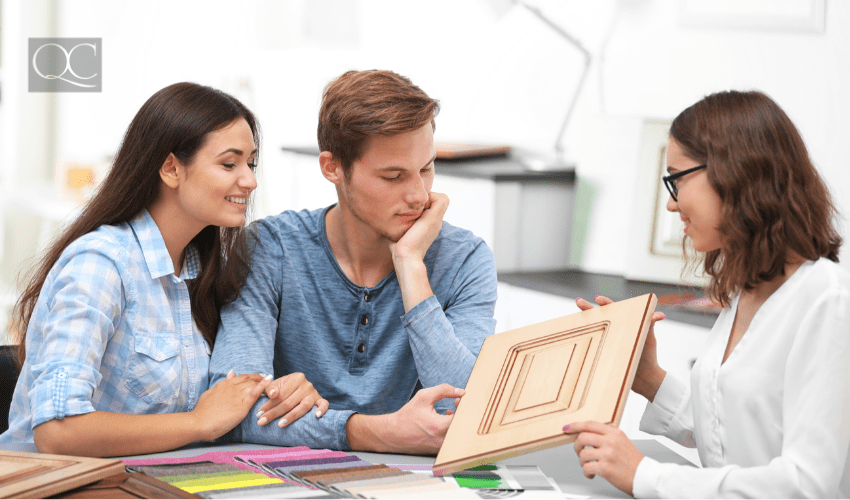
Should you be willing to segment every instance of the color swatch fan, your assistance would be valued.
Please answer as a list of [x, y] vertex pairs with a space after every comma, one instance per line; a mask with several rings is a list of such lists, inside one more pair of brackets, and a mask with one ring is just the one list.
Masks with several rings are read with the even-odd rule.
[[433, 468], [434, 475], [442, 475], [526, 453], [573, 442], [576, 436], [564, 434], [562, 428], [569, 423], [590, 420], [618, 425], [629, 393], [657, 301], [655, 294], [641, 296], [488, 337], [484, 342], [458, 408]]

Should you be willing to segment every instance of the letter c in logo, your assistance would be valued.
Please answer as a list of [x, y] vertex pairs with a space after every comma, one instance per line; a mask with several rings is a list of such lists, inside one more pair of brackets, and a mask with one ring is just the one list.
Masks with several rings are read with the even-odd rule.
[[[97, 76], [97, 72], [93, 75], [85, 77], [76, 74], [71, 66], [71, 56], [76, 49], [80, 47], [91, 47], [96, 57], [97, 53], [97, 48], [95, 44], [89, 43], [80, 43], [68, 51], [61, 45], [54, 43], [47, 43], [38, 48], [33, 55], [32, 64], [36, 73], [43, 78], [49, 80], [53, 80], [58, 79], [79, 87], [92, 88], [97, 85], [87, 85], [83, 83], [71, 80], [63, 77], [68, 72], [79, 80], [88, 80]], [[36, 63], [36, 59], [40, 51], [49, 46], [55, 46], [61, 50], [65, 56], [66, 63], [65, 68], [61, 74], [57, 75], [50, 74], [46, 75], [40, 71]]]

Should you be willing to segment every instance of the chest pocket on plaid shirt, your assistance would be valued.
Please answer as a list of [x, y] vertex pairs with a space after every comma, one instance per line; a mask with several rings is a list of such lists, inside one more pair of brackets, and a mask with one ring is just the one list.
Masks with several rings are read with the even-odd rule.
[[148, 404], [160, 404], [176, 399], [179, 395], [182, 376], [182, 360], [180, 356], [180, 348], [179, 339], [172, 334], [155, 334], [144, 332], [134, 334], [134, 347], [130, 354], [130, 370], [126, 384], [129, 389]]

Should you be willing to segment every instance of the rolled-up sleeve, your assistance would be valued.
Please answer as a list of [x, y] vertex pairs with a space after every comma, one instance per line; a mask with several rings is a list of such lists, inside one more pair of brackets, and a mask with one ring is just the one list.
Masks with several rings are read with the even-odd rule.
[[123, 293], [122, 280], [114, 257], [94, 248], [72, 254], [55, 275], [51, 275], [42, 293], [28, 332], [27, 350], [34, 359], [30, 360], [33, 380], [28, 392], [33, 427], [50, 420], [88, 413], [94, 411], [91, 398], [101, 378], [99, 369], [106, 345], [115, 328], [115, 322], [120, 316]]

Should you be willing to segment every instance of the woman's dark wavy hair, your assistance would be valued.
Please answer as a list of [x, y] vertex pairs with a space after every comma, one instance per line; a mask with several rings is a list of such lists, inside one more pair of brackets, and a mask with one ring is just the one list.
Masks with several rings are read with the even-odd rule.
[[707, 164], [708, 181], [721, 198], [723, 210], [719, 230], [724, 242], [722, 248], [705, 253], [704, 269], [710, 280], [708, 291], [710, 297], [727, 307], [733, 295], [783, 274], [785, 266], [796, 254], [810, 261], [823, 257], [837, 262], [842, 239], [833, 224], [837, 213], [827, 188], [811, 161], [801, 135], [783, 110], [765, 94], [757, 91], [725, 91], [709, 95], [680, 113], [671, 124], [670, 136], [683, 148], [684, 155], [697, 162]]
[[[251, 111], [235, 98], [221, 91], [193, 83], [184, 82], [171, 85], [157, 92], [146, 101], [129, 125], [109, 173], [92, 199], [87, 203], [79, 217], [66, 228], [28, 275], [24, 292], [15, 305], [12, 328], [20, 337], [18, 356], [19, 364], [24, 362], [26, 330], [45, 280], [62, 253], [73, 241], [103, 225], [112, 225], [129, 222], [156, 200], [160, 191], [159, 169], [171, 152], [185, 165], [190, 164], [210, 133], [220, 130], [239, 119], [247, 121], [258, 149], [260, 140], [259, 125]], [[200, 272], [196, 279], [188, 281], [192, 314], [206, 340], [213, 345], [219, 324], [221, 307], [235, 299], [247, 277], [249, 269], [249, 255], [245, 227], [207, 226], [192, 240], [200, 254]]]

